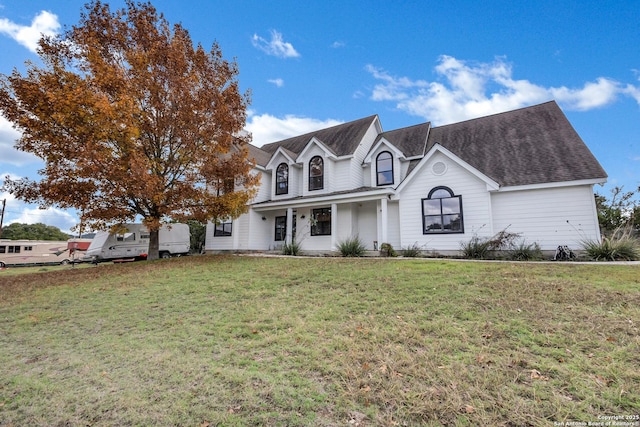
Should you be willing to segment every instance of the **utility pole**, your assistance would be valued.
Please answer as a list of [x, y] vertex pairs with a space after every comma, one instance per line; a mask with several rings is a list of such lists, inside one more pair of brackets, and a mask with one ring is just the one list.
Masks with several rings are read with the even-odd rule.
[[4, 199], [3, 198], [2, 209], [0, 216], [0, 236], [1, 238], [2, 231], [4, 214], [5, 210], [6, 203], [6, 199]]

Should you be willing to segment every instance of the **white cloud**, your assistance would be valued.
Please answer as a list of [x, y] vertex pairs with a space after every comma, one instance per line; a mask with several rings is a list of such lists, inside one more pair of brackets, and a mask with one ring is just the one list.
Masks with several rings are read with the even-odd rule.
[[265, 144], [300, 135], [320, 129], [337, 125], [344, 122], [332, 119], [322, 120], [291, 115], [287, 115], [283, 118], [279, 118], [268, 114], [254, 115], [250, 111], [250, 116], [245, 129], [253, 135], [252, 144], [259, 147]]
[[16, 141], [21, 135], [19, 131], [15, 130], [10, 122], [0, 115], [0, 153], [2, 153], [2, 157], [0, 158], [0, 162], [11, 164], [17, 166], [22, 166], [29, 163], [39, 162], [40, 159], [29, 153], [23, 152], [15, 149], [14, 145]]
[[549, 88], [549, 92], [557, 99], [571, 109], [585, 111], [607, 105], [615, 101], [618, 95], [623, 93], [620, 83], [610, 79], [600, 77], [594, 82], [587, 82], [582, 89], [570, 89], [565, 87], [557, 88]]
[[277, 87], [283, 87], [284, 85], [284, 80], [280, 78], [275, 78], [277, 79], [269, 79], [268, 82], [273, 84]]
[[384, 70], [369, 65], [365, 68], [375, 79], [381, 81], [371, 90], [371, 99], [377, 101], [391, 101], [396, 103], [397, 108], [410, 114], [422, 117], [438, 125], [449, 123], [510, 110], [554, 99], [568, 109], [583, 111], [605, 106], [613, 102], [621, 95], [632, 96], [640, 105], [640, 88], [629, 85], [625, 86], [614, 80], [601, 77], [592, 82], [587, 82], [581, 88], [555, 87], [545, 87], [526, 80], [514, 79], [511, 65], [503, 58], [497, 58], [493, 63], [482, 63], [460, 60], [450, 56], [443, 55], [439, 59], [434, 71], [438, 77], [437, 81], [413, 80], [407, 77], [392, 76]]
[[341, 41], [336, 41], [332, 43], [330, 47], [333, 48], [341, 48], [346, 46], [346, 43], [345, 43]]
[[295, 49], [292, 44], [288, 42], [284, 42], [282, 34], [275, 30], [271, 30], [271, 40], [267, 40], [255, 34], [252, 38], [252, 42], [253, 46], [261, 50], [267, 54], [278, 57], [283, 58], [299, 57], [300, 55]]
[[640, 86], [634, 86], [630, 84], [628, 84], [623, 90], [623, 92], [629, 96], [630, 96], [635, 99], [635, 100], [640, 106]]
[[53, 36], [58, 33], [60, 26], [57, 15], [51, 13], [47, 11], [42, 11], [35, 16], [30, 26], [19, 25], [5, 18], [0, 18], [0, 32], [12, 38], [31, 51], [35, 53], [38, 47], [38, 42], [43, 35]]

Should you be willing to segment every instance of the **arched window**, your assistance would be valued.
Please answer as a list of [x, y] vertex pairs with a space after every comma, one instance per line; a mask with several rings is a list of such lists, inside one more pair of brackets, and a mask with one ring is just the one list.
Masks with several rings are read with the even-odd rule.
[[376, 161], [377, 181], [377, 186], [389, 185], [394, 183], [393, 169], [393, 158], [391, 153], [387, 151], [384, 151], [377, 155]]
[[282, 163], [277, 166], [276, 172], [276, 189], [275, 191], [276, 195], [288, 194], [288, 181], [289, 167], [286, 163]]
[[323, 189], [324, 184], [323, 180], [324, 174], [324, 164], [323, 159], [319, 156], [314, 156], [309, 163], [309, 190], [316, 190]]
[[464, 233], [461, 196], [453, 194], [452, 190], [447, 187], [440, 186], [432, 189], [429, 193], [428, 198], [422, 199], [423, 221], [423, 234], [452, 233]]

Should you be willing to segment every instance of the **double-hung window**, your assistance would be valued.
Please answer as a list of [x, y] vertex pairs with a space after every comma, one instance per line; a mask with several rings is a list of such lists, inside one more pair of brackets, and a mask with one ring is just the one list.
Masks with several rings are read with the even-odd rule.
[[426, 199], [422, 199], [423, 223], [423, 234], [464, 233], [461, 195], [453, 195], [452, 190], [447, 187], [440, 186], [432, 189]]

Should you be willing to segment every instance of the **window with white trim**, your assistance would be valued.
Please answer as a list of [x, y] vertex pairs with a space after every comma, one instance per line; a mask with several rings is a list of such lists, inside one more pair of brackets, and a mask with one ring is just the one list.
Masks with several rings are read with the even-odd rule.
[[377, 186], [390, 185], [394, 184], [393, 163], [393, 157], [391, 153], [387, 151], [382, 151], [376, 158], [376, 177]]
[[321, 156], [314, 156], [309, 163], [309, 191], [323, 189], [324, 185], [324, 162]]
[[286, 163], [282, 163], [277, 166], [276, 172], [276, 189], [275, 191], [276, 195], [288, 194], [288, 183], [289, 167]]

